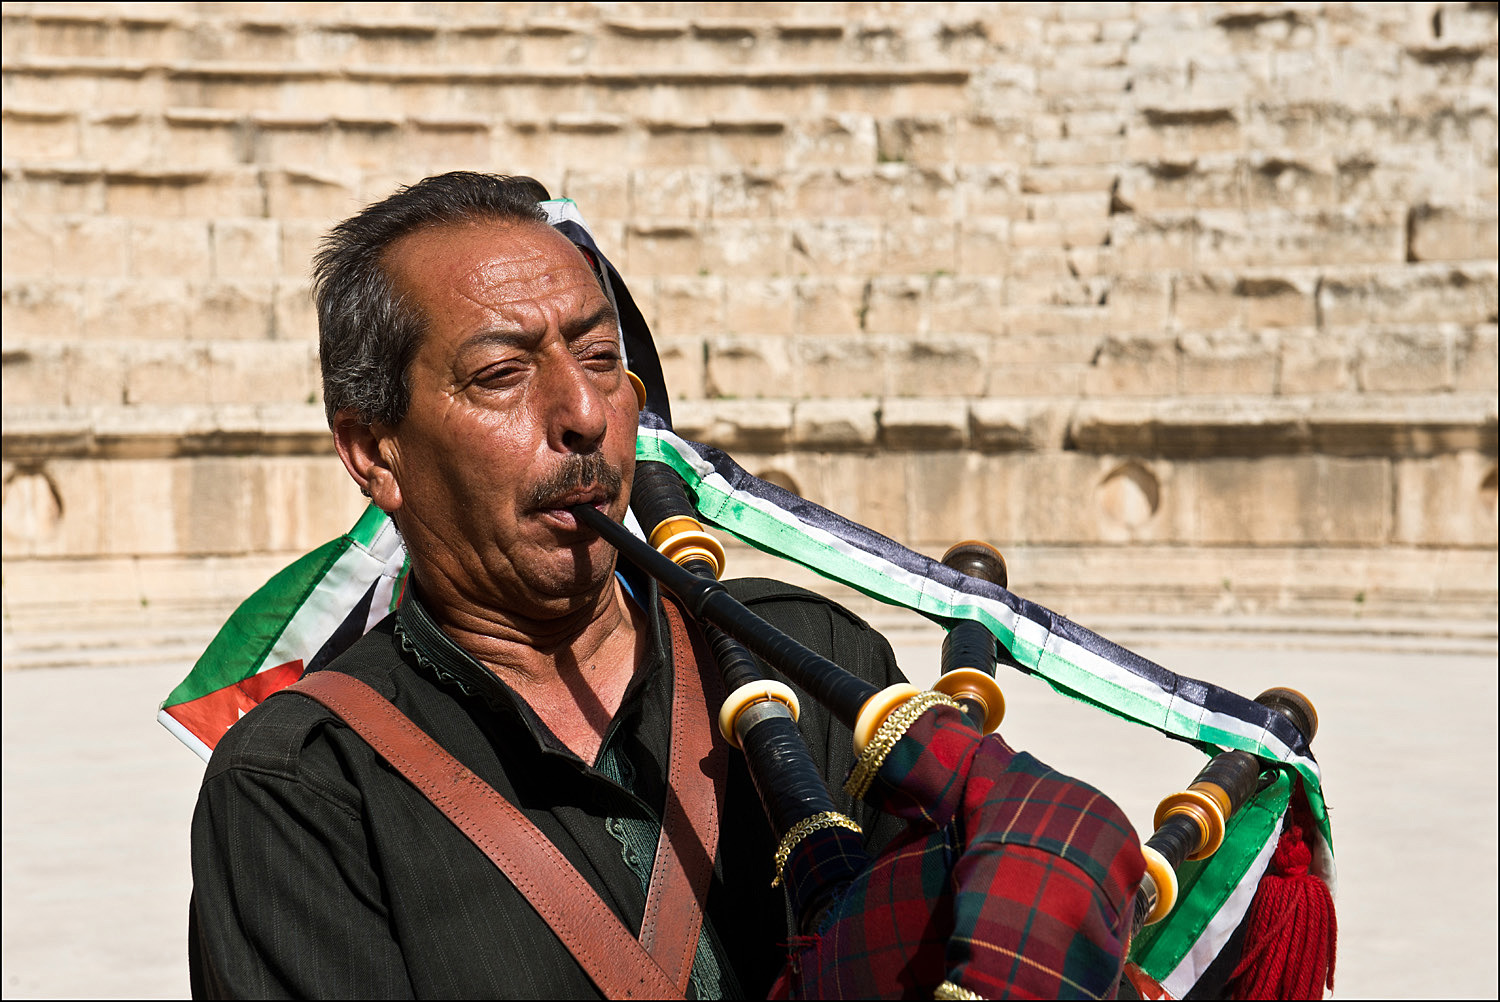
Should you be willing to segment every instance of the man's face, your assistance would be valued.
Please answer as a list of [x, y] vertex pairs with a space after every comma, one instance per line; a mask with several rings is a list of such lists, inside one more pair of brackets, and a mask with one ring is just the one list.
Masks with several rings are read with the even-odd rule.
[[544, 224], [486, 221], [421, 230], [394, 243], [383, 260], [399, 295], [406, 295], [428, 321], [426, 335], [409, 369], [410, 408], [398, 428], [375, 430], [398, 492], [393, 507], [424, 587], [450, 591], [447, 598], [532, 617], [561, 614], [581, 606], [614, 569], [614, 550], [578, 525], [567, 506], [591, 502], [618, 520], [629, 503], [638, 409], [620, 354], [615, 314], [583, 256], [566, 238]]

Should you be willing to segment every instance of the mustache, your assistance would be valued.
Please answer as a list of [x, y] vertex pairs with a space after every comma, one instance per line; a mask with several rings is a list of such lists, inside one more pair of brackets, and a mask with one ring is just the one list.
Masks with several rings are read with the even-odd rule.
[[620, 494], [623, 484], [622, 474], [607, 462], [600, 453], [592, 453], [587, 455], [573, 455], [566, 458], [560, 466], [533, 486], [528, 499], [533, 510], [542, 510], [552, 507], [555, 500], [571, 492], [595, 485], [603, 489], [611, 501]]

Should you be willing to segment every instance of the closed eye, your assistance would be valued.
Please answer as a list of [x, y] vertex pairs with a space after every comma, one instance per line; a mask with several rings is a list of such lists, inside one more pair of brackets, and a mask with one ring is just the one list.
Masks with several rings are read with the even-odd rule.
[[516, 362], [504, 362], [485, 367], [475, 374], [471, 380], [471, 384], [485, 388], [503, 388], [512, 385], [520, 380], [526, 371], [526, 366]]
[[597, 371], [610, 371], [617, 367], [621, 361], [621, 355], [617, 349], [611, 347], [586, 351], [581, 354], [580, 358], [584, 364]]

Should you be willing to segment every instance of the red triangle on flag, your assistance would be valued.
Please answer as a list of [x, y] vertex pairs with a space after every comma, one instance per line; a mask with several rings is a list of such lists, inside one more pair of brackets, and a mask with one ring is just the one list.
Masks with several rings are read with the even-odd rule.
[[262, 671], [191, 701], [166, 708], [166, 712], [212, 750], [226, 731], [246, 713], [272, 694], [301, 679], [305, 665], [300, 658]]

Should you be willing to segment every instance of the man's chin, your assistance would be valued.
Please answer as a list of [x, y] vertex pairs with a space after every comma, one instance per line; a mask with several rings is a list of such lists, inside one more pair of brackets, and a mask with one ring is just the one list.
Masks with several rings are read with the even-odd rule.
[[542, 603], [552, 607], [578, 608], [589, 603], [612, 578], [616, 564], [616, 552], [601, 540], [595, 539], [592, 544], [569, 547], [549, 555], [551, 560], [538, 560], [533, 566], [522, 571], [521, 577]]

